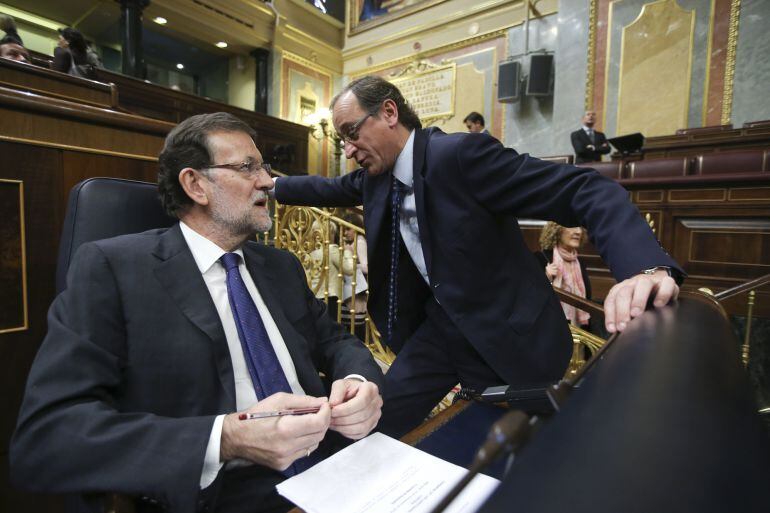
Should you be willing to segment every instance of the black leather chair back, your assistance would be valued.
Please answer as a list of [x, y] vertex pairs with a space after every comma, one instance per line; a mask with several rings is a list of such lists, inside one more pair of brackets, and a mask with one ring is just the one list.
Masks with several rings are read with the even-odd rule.
[[71, 260], [79, 246], [85, 242], [103, 239], [125, 234], [137, 233], [156, 228], [169, 227], [177, 221], [166, 214], [161, 204], [158, 194], [157, 184], [153, 183], [114, 178], [89, 178], [74, 186], [70, 193], [60, 243], [57, 266], [56, 283], [57, 294], [66, 289], [66, 276]]

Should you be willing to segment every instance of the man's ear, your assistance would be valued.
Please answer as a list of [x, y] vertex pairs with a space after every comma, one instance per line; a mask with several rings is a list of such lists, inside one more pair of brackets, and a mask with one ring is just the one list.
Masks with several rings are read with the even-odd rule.
[[203, 174], [192, 168], [187, 167], [180, 171], [178, 177], [180, 185], [191, 200], [196, 204], [204, 206], [209, 204], [207, 181]]
[[391, 99], [388, 99], [383, 102], [382, 110], [383, 116], [387, 123], [390, 128], [394, 128], [398, 123], [398, 108], [395, 102]]

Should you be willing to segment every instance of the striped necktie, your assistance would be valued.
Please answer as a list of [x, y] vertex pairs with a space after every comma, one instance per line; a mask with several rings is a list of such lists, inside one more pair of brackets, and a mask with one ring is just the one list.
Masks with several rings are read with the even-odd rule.
[[399, 212], [403, 189], [401, 182], [394, 176], [392, 176], [391, 191], [390, 197], [391, 201], [391, 241], [389, 286], [388, 293], [388, 305], [386, 327], [386, 337], [388, 345], [392, 344], [393, 328], [397, 318], [398, 307], [397, 302], [397, 277], [400, 246], [400, 233]]

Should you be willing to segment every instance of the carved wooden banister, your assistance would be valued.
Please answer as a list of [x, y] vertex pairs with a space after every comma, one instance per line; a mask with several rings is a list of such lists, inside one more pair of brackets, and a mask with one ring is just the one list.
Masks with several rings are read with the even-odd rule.
[[575, 307], [585, 311], [593, 315], [597, 315], [604, 319], [604, 310], [601, 306], [586, 299], [573, 294], [555, 286], [554, 290], [561, 301]]

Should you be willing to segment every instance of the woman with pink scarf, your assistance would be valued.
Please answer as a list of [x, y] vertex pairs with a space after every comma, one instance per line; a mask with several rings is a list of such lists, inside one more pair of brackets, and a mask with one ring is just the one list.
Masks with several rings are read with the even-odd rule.
[[[534, 254], [544, 267], [546, 275], [553, 285], [580, 297], [591, 300], [591, 287], [587, 271], [578, 258], [578, 250], [585, 240], [585, 231], [580, 227], [568, 228], [549, 221], [542, 230], [539, 241], [542, 251]], [[567, 320], [572, 324], [587, 330], [590, 318], [590, 314], [565, 303], [561, 303]]]

